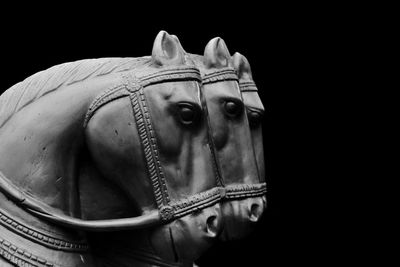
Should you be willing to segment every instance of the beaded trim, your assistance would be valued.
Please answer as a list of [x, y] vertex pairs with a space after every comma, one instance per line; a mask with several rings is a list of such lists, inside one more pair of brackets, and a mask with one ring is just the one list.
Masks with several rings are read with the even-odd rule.
[[113, 87], [108, 90], [107, 90], [97, 97], [92, 103], [89, 108], [85, 117], [83, 126], [86, 128], [87, 124], [97, 110], [108, 103], [109, 103], [117, 99], [127, 96], [129, 96], [129, 91], [127, 91], [125, 85], [118, 85], [120, 86]]
[[267, 183], [260, 183], [256, 184], [244, 184], [227, 186], [226, 189], [226, 199], [234, 199], [251, 197], [255, 197], [265, 195], [267, 191], [266, 184]]
[[20, 267], [57, 267], [57, 265], [26, 251], [19, 248], [4, 239], [0, 238], [0, 256], [13, 265]]
[[198, 69], [193, 67], [182, 67], [180, 68], [173, 68], [161, 70], [153, 74], [148, 75], [139, 77], [140, 81], [142, 87], [146, 87], [153, 84], [170, 81], [185, 80], [196, 80], [200, 82], [202, 81], [200, 73]]
[[150, 115], [149, 115], [143, 91], [143, 87], [136, 93], [132, 93], [130, 98], [137, 127], [144, 154], [148, 172], [150, 180], [152, 184], [154, 194], [158, 208], [161, 209], [162, 206], [169, 203], [169, 199], [164, 176], [159, 158], [156, 141], [150, 120]]
[[257, 92], [258, 90], [255, 83], [252, 81], [247, 81], [243, 82], [239, 82], [239, 85], [241, 92], [246, 92], [253, 91]]
[[216, 187], [207, 191], [196, 194], [184, 199], [175, 202], [170, 204], [174, 210], [174, 217], [182, 217], [190, 213], [201, 210], [205, 208], [213, 205], [221, 200], [225, 195], [225, 188], [220, 187]]
[[72, 242], [57, 238], [51, 236], [40, 232], [22, 224], [13, 219], [3, 211], [0, 210], [0, 224], [13, 232], [30, 240], [52, 249], [70, 251], [76, 251], [83, 252], [89, 249], [88, 245], [83, 243], [72, 243]]

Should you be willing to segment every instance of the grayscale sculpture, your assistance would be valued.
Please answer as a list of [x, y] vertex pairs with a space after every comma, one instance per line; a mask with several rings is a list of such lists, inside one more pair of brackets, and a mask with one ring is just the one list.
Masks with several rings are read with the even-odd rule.
[[228, 240], [244, 237], [259, 219], [266, 206], [266, 189], [261, 127], [263, 108], [251, 75], [250, 67], [245, 57], [237, 53], [232, 58], [222, 38], [212, 39], [207, 45], [203, 56], [185, 53], [177, 37], [162, 31], [156, 36], [151, 57], [137, 58], [107, 58], [84, 60], [58, 65], [38, 73], [15, 85], [0, 96], [0, 266], [77, 266], [193, 266], [193, 262], [218, 239]]

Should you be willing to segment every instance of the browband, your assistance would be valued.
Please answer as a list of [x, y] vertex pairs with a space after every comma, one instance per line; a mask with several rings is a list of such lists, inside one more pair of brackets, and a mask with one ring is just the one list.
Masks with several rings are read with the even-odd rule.
[[186, 67], [165, 68], [167, 69], [160, 70], [155, 73], [144, 76], [136, 77], [139, 80], [142, 87], [146, 87], [153, 84], [164, 82], [173, 81], [196, 80], [201, 83], [202, 79], [200, 73], [200, 72], [197, 68], [185, 66]]
[[203, 86], [205, 84], [207, 84], [214, 83], [222, 81], [232, 80], [234, 81], [238, 81], [238, 78], [236, 72], [233, 68], [227, 67], [225, 68], [219, 69], [216, 71], [209, 73], [205, 74], [202, 79]]
[[239, 81], [239, 85], [241, 92], [250, 92], [252, 91], [257, 92], [258, 90], [255, 83], [252, 81]]

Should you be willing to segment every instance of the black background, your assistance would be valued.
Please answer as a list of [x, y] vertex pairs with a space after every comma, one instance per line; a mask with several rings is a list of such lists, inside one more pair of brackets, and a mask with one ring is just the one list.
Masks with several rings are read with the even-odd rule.
[[200, 7], [190, 7], [173, 15], [160, 16], [149, 11], [130, 11], [121, 6], [116, 15], [114, 11], [96, 13], [91, 11], [79, 12], [75, 10], [62, 16], [57, 12], [49, 12], [46, 17], [20, 15], [2, 23], [2, 44], [0, 93], [14, 84], [39, 71], [60, 63], [89, 58], [110, 57], [137, 57], [151, 54], [152, 44], [157, 33], [161, 30], [177, 35], [186, 51], [202, 55], [205, 46], [211, 38], [218, 36], [224, 39], [231, 53], [239, 52], [247, 57], [251, 65], [255, 81], [267, 112], [263, 125], [268, 187], [268, 207], [256, 231], [246, 239], [230, 243], [218, 244], [207, 252], [198, 262], [200, 266], [282, 266], [286, 264], [304, 264], [333, 262], [332, 249], [338, 256], [343, 252], [333, 247], [329, 240], [336, 234], [335, 227], [331, 227], [333, 219], [327, 215], [331, 209], [326, 200], [330, 198], [327, 180], [331, 170], [324, 170], [324, 151], [335, 145], [333, 139], [327, 144], [323, 137], [327, 130], [325, 112], [335, 94], [331, 89], [335, 86], [333, 81], [326, 82], [326, 74], [331, 71], [327, 63], [339, 53], [330, 49], [336, 41], [327, 34], [330, 26], [326, 24], [322, 14], [316, 17], [298, 11], [296, 7], [257, 6], [246, 10], [240, 4], [235, 10], [210, 10]]

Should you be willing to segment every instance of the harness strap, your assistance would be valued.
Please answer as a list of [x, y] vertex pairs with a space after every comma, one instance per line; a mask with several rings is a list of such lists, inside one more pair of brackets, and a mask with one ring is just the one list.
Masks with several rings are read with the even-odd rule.
[[212, 72], [205, 74], [202, 79], [203, 85], [217, 82], [230, 80], [234, 81], [238, 81], [238, 78], [236, 72], [233, 68], [227, 67], [226, 68], [222, 68]]
[[255, 83], [252, 81], [241, 81], [240, 80], [239, 85], [241, 92], [257, 92], [258, 90]]
[[[257, 88], [255, 83], [250, 80], [243, 81], [239, 80], [236, 70], [230, 67], [225, 67], [209, 73], [203, 75], [203, 85], [220, 82], [229, 81], [237, 81], [241, 92], [257, 92]], [[256, 197], [265, 195], [267, 191], [266, 182], [253, 184], [245, 184], [225, 185], [224, 181], [219, 177], [220, 181], [219, 185], [224, 186], [226, 193], [225, 199], [228, 200], [238, 199], [252, 197]], [[215, 146], [213, 143], [212, 137], [210, 137], [210, 142], [213, 148], [212, 151], [213, 159], [216, 165], [219, 174], [220, 172], [220, 164], [217, 156], [216, 155]], [[213, 130], [209, 127], [210, 132]]]
[[266, 182], [262, 183], [252, 184], [248, 184], [230, 185], [226, 187], [226, 199], [228, 200], [244, 198], [255, 197], [262, 196], [266, 194], [267, 190]]
[[10, 198], [16, 204], [25, 210], [41, 218], [57, 224], [67, 226], [75, 229], [91, 231], [112, 231], [128, 229], [135, 229], [148, 227], [153, 225], [157, 225], [163, 222], [158, 211], [152, 211], [146, 214], [132, 218], [113, 219], [105, 220], [84, 220], [61, 214], [52, 208], [45, 204], [40, 202], [18, 188], [14, 185], [0, 172], [0, 191]]
[[0, 237], [0, 257], [4, 258], [8, 262], [15, 266], [22, 267], [62, 267], [58, 265], [45, 259], [33, 254], [29, 251], [25, 251], [13, 244], [5, 240]]

